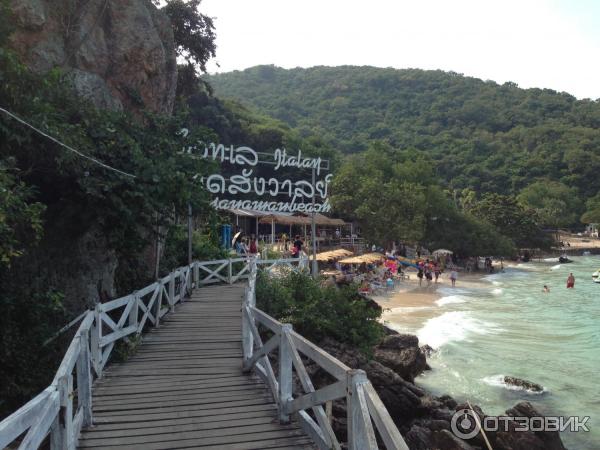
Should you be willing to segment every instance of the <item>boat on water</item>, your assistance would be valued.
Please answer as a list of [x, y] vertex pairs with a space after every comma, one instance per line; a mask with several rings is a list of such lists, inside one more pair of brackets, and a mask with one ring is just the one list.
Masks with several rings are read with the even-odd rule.
[[558, 258], [559, 263], [563, 264], [567, 263], [571, 263], [574, 261], [570, 259], [565, 255], [561, 256]]
[[597, 270], [597, 271], [592, 274], [592, 280], [596, 283], [600, 283], [600, 269]]

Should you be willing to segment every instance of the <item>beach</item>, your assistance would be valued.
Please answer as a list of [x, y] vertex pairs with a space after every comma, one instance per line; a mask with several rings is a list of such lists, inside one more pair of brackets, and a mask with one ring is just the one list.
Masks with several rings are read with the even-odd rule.
[[[446, 273], [438, 285], [420, 287], [414, 274], [395, 291], [374, 298], [384, 309], [383, 322], [398, 332], [417, 335], [420, 345], [428, 345], [435, 350], [427, 359], [431, 369], [415, 379], [415, 384], [436, 395], [448, 394], [460, 401], [468, 400], [481, 406], [487, 413], [499, 415], [519, 401], [531, 401], [545, 415], [589, 417], [589, 432], [560, 433], [565, 445], [571, 449], [600, 448], [600, 395], [595, 381], [600, 370], [600, 336], [596, 319], [600, 316], [599, 285], [592, 282], [591, 274], [600, 267], [600, 256], [575, 256], [570, 264], [557, 264], [557, 258], [508, 266], [500, 273], [459, 274], [457, 286], [452, 288]], [[543, 385], [543, 393], [532, 392], [504, 383], [504, 376], [518, 377]], [[575, 289], [566, 289], [566, 278], [572, 271], [576, 279]], [[549, 285], [550, 293], [541, 292], [544, 285]]]
[[455, 287], [452, 287], [448, 272], [442, 274], [437, 283], [432, 282], [429, 286], [425, 280], [420, 284], [415, 272], [408, 272], [410, 278], [397, 284], [393, 291], [378, 295], [371, 296], [383, 309], [382, 322], [387, 326], [400, 332], [405, 332], [424, 323], [433, 316], [435, 310], [439, 307], [460, 300], [452, 294], [457, 295], [465, 289], [476, 289], [485, 287], [484, 275], [489, 275], [483, 272], [460, 273]]

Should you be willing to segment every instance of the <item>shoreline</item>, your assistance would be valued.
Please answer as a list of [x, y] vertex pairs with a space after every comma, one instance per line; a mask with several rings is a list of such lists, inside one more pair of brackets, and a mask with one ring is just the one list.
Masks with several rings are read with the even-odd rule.
[[[411, 272], [409, 280], [402, 281], [393, 291], [370, 296], [383, 310], [381, 320], [384, 325], [399, 332], [408, 332], [398, 325], [399, 322], [405, 323], [419, 323], [423, 325], [425, 321], [431, 317], [431, 311], [443, 305], [437, 303], [443, 298], [461, 294], [461, 289], [480, 288], [488, 285], [483, 285], [483, 278], [489, 274], [484, 272], [464, 273], [459, 273], [459, 277], [456, 283], [456, 287], [452, 287], [448, 272], [441, 275], [437, 283], [433, 282], [428, 287], [425, 280], [420, 287], [415, 272]], [[401, 320], [393, 320], [399, 318], [401, 314]], [[456, 290], [456, 295], [451, 291]]]

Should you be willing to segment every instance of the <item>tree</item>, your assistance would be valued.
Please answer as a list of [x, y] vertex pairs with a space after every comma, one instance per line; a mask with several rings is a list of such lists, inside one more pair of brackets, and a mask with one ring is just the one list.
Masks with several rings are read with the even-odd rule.
[[35, 245], [40, 239], [42, 232], [42, 221], [41, 217], [44, 207], [41, 203], [32, 201], [34, 191], [16, 178], [17, 169], [10, 163], [0, 161], [0, 267], [9, 266], [12, 259], [22, 255], [27, 247]]
[[520, 204], [535, 211], [540, 225], [544, 227], [554, 228], [554, 229], [571, 225], [575, 223], [580, 212], [581, 202], [578, 195], [577, 189], [556, 181], [545, 180], [532, 183], [521, 191], [517, 198]]
[[169, 18], [173, 29], [175, 42], [178, 56], [182, 58], [191, 66], [195, 67], [197, 71], [206, 72], [206, 64], [208, 60], [216, 55], [216, 46], [215, 41], [216, 37], [214, 24], [212, 18], [200, 13], [199, 8], [202, 0], [166, 0], [165, 5], [162, 9]]
[[427, 190], [427, 222], [425, 235], [421, 243], [431, 250], [442, 247], [452, 249], [459, 257], [478, 256], [512, 256], [515, 252], [515, 246], [511, 239], [501, 234], [495, 226], [484, 220], [458, 208], [454, 202], [454, 198], [444, 192], [437, 186], [429, 186]]
[[586, 210], [581, 217], [581, 222], [587, 224], [596, 223], [600, 223], [600, 192], [591, 198], [586, 201]]
[[499, 232], [513, 240], [514, 244], [520, 248], [543, 248], [550, 247], [552, 242], [546, 236], [536, 223], [536, 213], [532, 210], [528, 210], [520, 204], [514, 196], [509, 196], [491, 193], [484, 195], [482, 199], [474, 204], [471, 213], [475, 216], [486, 221], [496, 227]]
[[422, 238], [424, 232], [426, 203], [424, 184], [417, 182], [416, 180], [430, 181], [430, 168], [420, 159], [406, 153], [396, 152], [390, 147], [380, 143], [374, 143], [368, 151], [363, 154], [349, 158], [338, 171], [332, 185], [332, 204], [337, 213], [359, 222], [365, 236], [383, 245], [397, 239], [416, 241]]

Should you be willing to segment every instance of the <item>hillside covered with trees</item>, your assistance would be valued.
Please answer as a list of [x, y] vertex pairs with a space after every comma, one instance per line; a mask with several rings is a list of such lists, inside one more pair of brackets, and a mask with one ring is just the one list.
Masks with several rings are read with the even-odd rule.
[[287, 70], [271, 66], [257, 66], [250, 69], [206, 77], [218, 96], [237, 99], [289, 124], [302, 135], [318, 135], [331, 146], [348, 155], [364, 152], [378, 142], [397, 151], [414, 151], [425, 156], [433, 166], [434, 176], [454, 198], [476, 194], [477, 199], [487, 192], [518, 197], [521, 204], [540, 212], [539, 224], [547, 228], [580, 225], [580, 218], [587, 222], [596, 217], [597, 201], [593, 199], [600, 189], [600, 102], [590, 100], [579, 100], [568, 94], [545, 89], [522, 89], [513, 83], [500, 84], [440, 71], [362, 67], [319, 67]]

